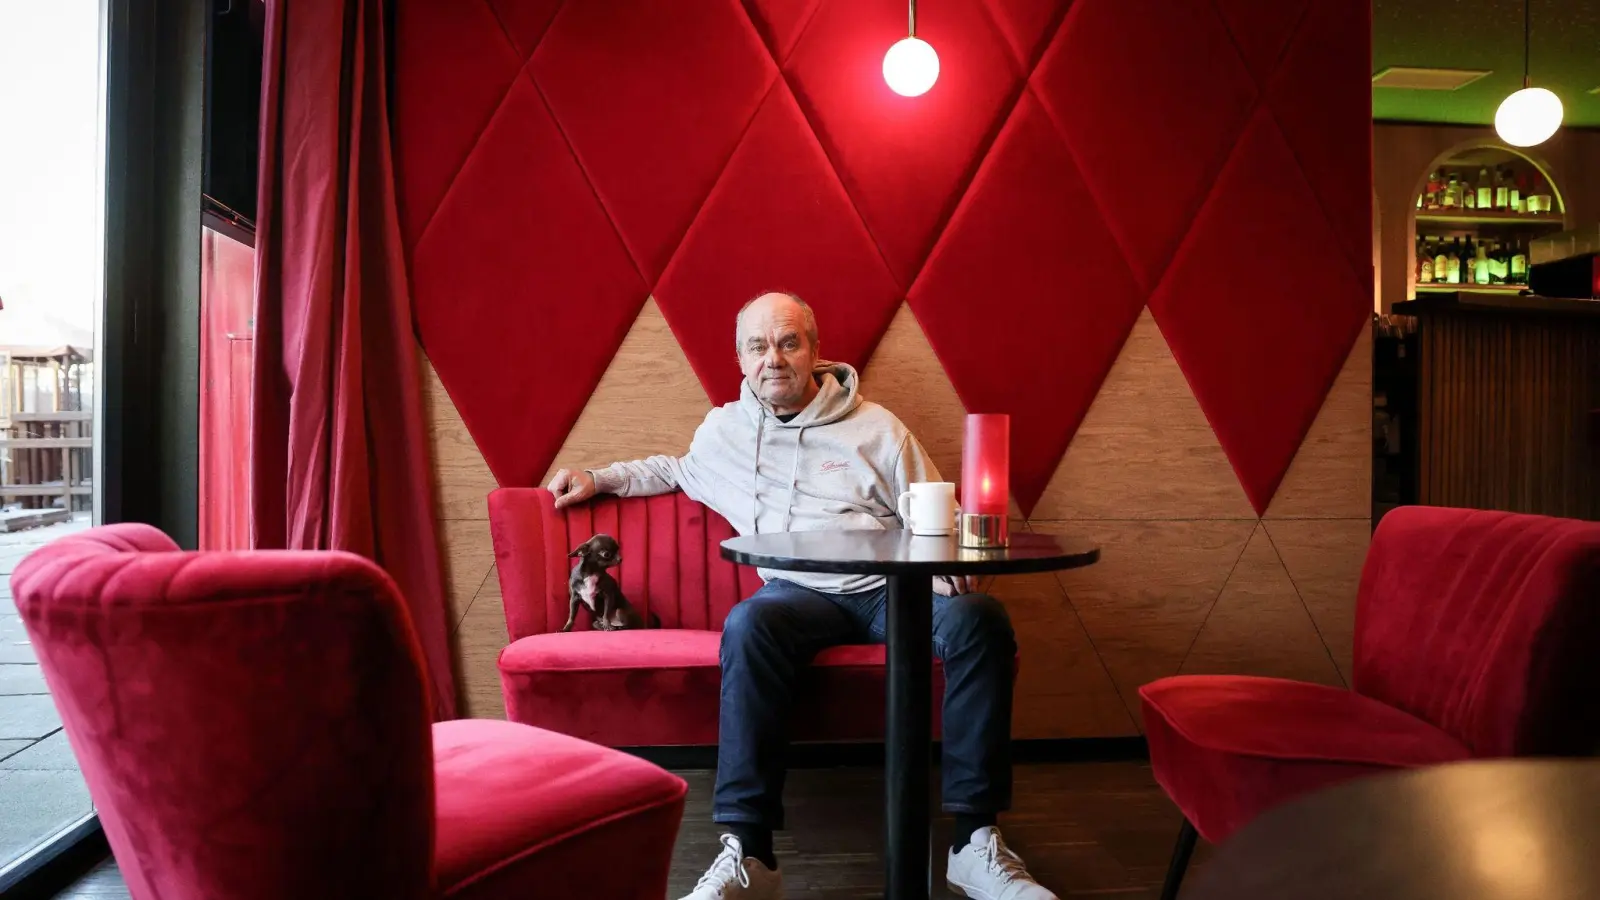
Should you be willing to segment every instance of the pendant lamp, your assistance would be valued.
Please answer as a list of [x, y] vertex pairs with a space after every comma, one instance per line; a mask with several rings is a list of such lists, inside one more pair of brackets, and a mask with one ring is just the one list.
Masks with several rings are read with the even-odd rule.
[[916, 36], [916, 0], [909, 0], [909, 36], [893, 44], [883, 59], [883, 74], [889, 87], [901, 96], [914, 97], [924, 94], [934, 85], [939, 73], [939, 58], [931, 45]]
[[1529, 75], [1529, 0], [1524, 0], [1524, 79], [1523, 88], [1511, 94], [1500, 104], [1495, 116], [1495, 129], [1500, 138], [1512, 146], [1527, 147], [1542, 143], [1550, 138], [1561, 125], [1563, 114], [1562, 104], [1558, 96], [1547, 89], [1532, 87]]

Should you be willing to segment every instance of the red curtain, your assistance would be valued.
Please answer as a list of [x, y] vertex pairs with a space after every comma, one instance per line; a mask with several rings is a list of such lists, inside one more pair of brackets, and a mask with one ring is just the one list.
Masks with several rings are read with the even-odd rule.
[[387, 570], [403, 592], [431, 672], [435, 719], [453, 718], [455, 695], [451, 671], [411, 307], [398, 227], [387, 103], [384, 0], [267, 1], [257, 242], [257, 303], [253, 441], [252, 527], [257, 548], [343, 549], [371, 558]]

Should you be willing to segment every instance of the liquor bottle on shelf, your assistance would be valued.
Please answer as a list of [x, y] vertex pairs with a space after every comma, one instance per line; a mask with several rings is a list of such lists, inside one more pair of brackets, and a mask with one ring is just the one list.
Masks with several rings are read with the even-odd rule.
[[1434, 281], [1433, 268], [1433, 237], [1423, 237], [1418, 240], [1417, 257], [1417, 284], [1430, 284]]
[[1441, 204], [1441, 194], [1444, 186], [1440, 170], [1434, 170], [1429, 176], [1422, 199], [1424, 208], [1430, 210], [1438, 209]]
[[1441, 206], [1445, 209], [1459, 209], [1461, 188], [1456, 173], [1450, 173], [1445, 186]]
[[1433, 266], [1433, 283], [1448, 283], [1448, 250], [1443, 237], [1439, 236], [1434, 239], [1433, 251], [1434, 255]]
[[1542, 176], [1536, 173], [1533, 177], [1531, 189], [1526, 199], [1527, 213], [1546, 214], [1553, 212], [1552, 197]]
[[1460, 239], [1456, 237], [1451, 244], [1447, 257], [1446, 282], [1450, 284], [1460, 284], [1462, 272], [1462, 257]]
[[1522, 213], [1522, 194], [1520, 189], [1521, 177], [1515, 174], [1511, 168], [1507, 166], [1505, 174], [1508, 185], [1508, 211]]
[[1494, 180], [1494, 210], [1503, 212], [1508, 209], [1509, 189], [1505, 174], [1505, 170], [1500, 167], [1496, 167], [1493, 174]]
[[1509, 264], [1508, 282], [1515, 284], [1527, 284], [1527, 255], [1520, 239], [1513, 248]]
[[1487, 210], [1494, 207], [1494, 188], [1489, 176], [1488, 167], [1480, 167], [1476, 189], [1476, 208], [1480, 210]]
[[1462, 181], [1463, 205], [1465, 209], [1472, 210], [1476, 209], [1477, 205], [1476, 201], [1477, 191], [1463, 177]]
[[1508, 255], [1504, 244], [1497, 242], [1492, 244], [1489, 254], [1489, 284], [1506, 284], [1508, 273]]

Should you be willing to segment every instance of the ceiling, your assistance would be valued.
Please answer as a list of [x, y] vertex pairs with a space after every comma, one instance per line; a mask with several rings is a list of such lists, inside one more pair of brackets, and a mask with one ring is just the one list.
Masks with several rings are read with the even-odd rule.
[[[1492, 70], [1492, 74], [1452, 92], [1380, 88], [1373, 88], [1373, 115], [1379, 120], [1491, 125], [1497, 106], [1509, 93], [1521, 87], [1523, 67], [1523, 0], [1373, 0], [1373, 73], [1391, 66], [1405, 66]], [[1531, 73], [1534, 85], [1546, 87], [1558, 94], [1565, 108], [1564, 125], [1600, 127], [1600, 94], [1590, 92], [1600, 87], [1600, 0], [1531, 0]]]

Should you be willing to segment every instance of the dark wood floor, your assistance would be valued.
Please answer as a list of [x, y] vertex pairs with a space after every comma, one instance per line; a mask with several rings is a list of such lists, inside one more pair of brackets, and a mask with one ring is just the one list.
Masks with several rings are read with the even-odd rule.
[[[1014, 810], [1002, 820], [1002, 830], [1039, 880], [1064, 898], [1113, 898], [1117, 900], [1155, 900], [1181, 818], [1152, 780], [1148, 764], [1139, 761], [1029, 765], [1018, 767]], [[857, 768], [795, 770], [789, 776], [787, 790], [789, 829], [777, 835], [777, 848], [790, 900], [839, 900], [882, 896], [882, 776], [880, 770]], [[691, 784], [685, 819], [675, 852], [669, 897], [687, 894], [716, 852], [718, 830], [710, 821], [711, 772], [680, 772]], [[68, 898], [127, 898], [114, 864], [108, 861], [63, 895]], [[947, 842], [948, 821], [941, 820], [934, 831], [941, 847]], [[1201, 846], [1194, 867], [1203, 866], [1209, 850]], [[943, 885], [942, 854], [937, 861], [936, 883]]]

